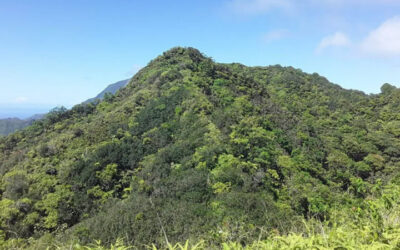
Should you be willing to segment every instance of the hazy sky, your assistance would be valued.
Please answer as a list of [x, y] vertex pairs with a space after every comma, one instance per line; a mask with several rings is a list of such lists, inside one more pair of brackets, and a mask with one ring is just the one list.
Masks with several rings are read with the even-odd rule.
[[274, 64], [289, 65], [311, 73], [316, 72], [346, 88], [358, 89], [368, 93], [377, 93], [383, 83], [388, 82], [400, 87], [400, 0], [184, 0], [177, 1], [101, 0], [0, 0], [0, 117], [11, 115], [25, 116], [30, 113], [41, 112], [58, 105], [71, 106], [97, 94], [108, 84], [127, 78], [162, 52], [174, 46], [194, 46], [218, 62], [238, 62], [248, 65], [267, 65]]

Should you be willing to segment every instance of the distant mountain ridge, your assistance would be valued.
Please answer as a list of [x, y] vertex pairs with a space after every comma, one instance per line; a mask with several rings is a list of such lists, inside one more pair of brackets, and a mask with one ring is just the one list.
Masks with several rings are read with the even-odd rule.
[[109, 85], [101, 92], [95, 97], [89, 99], [82, 103], [89, 103], [93, 102], [97, 100], [100, 100], [104, 98], [105, 94], [109, 93], [114, 94], [120, 89], [123, 87], [125, 87], [128, 83], [130, 79], [125, 79]]
[[26, 119], [14, 118], [10, 118], [0, 119], [0, 136], [3, 135], [7, 135], [16, 131], [24, 128], [32, 124], [35, 120], [41, 119], [46, 115], [44, 114], [36, 114]]
[[[24, 128], [30, 125], [35, 121], [41, 119], [46, 115], [44, 114], [36, 114], [26, 119], [14, 118], [8, 118], [0, 119], [0, 136], [3, 135], [7, 135]], [[107, 93], [114, 94], [120, 89], [123, 87], [125, 87], [128, 83], [130, 79], [125, 79], [109, 85], [101, 92], [98, 95], [83, 102], [83, 104], [86, 104], [91, 103], [97, 100], [102, 100]]]

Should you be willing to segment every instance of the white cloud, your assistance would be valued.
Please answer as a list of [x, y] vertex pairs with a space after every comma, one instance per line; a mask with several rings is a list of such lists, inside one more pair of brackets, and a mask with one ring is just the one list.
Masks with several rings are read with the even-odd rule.
[[229, 6], [232, 10], [238, 14], [247, 15], [253, 15], [262, 14], [267, 12], [273, 9], [280, 8], [287, 8], [291, 6], [293, 1], [289, 0], [233, 0], [229, 2]]
[[263, 35], [262, 40], [267, 43], [287, 37], [289, 32], [287, 30], [283, 30], [284, 29], [280, 30], [274, 30], [267, 33]]
[[317, 6], [323, 6], [331, 8], [333, 7], [337, 7], [342, 8], [360, 6], [360, 7], [367, 6], [395, 6], [400, 5], [400, 1], [398, 0], [305, 0], [301, 1], [291, 0], [293, 4], [295, 2], [296, 2], [300, 5], [306, 3]]
[[229, 0], [227, 6], [237, 14], [246, 15], [253, 15], [264, 14], [274, 9], [288, 9], [293, 8], [298, 9], [299, 6], [304, 6], [304, 4], [308, 4], [312, 6], [318, 7], [324, 6], [329, 8], [336, 7], [349, 7], [370, 5], [376, 5], [380, 6], [385, 5], [387, 6], [400, 5], [400, 0], [301, 0], [303, 1], [295, 0]]
[[317, 4], [339, 5], [347, 5], [366, 4], [399, 4], [399, 1], [397, 0], [308, 0], [309, 2]]
[[227, 6], [229, 11], [239, 15], [251, 16], [265, 14], [274, 10], [278, 9], [299, 11], [301, 9], [306, 5], [313, 8], [317, 8], [316, 12], [322, 10], [319, 8], [327, 8], [330, 10], [333, 8], [349, 8], [369, 6], [374, 6], [378, 7], [387, 6], [400, 6], [400, 0], [227, 0], [227, 4], [224, 6]]
[[388, 57], [396, 56], [400, 56], [400, 17], [395, 17], [388, 20], [383, 23], [376, 29], [370, 32], [368, 36], [364, 40], [361, 45], [361, 48], [364, 53], [381, 56]]
[[329, 47], [343, 47], [348, 46], [351, 44], [350, 40], [346, 35], [341, 32], [336, 32], [335, 34], [325, 37], [322, 39], [317, 48], [316, 51], [318, 53], [322, 52], [324, 50]]
[[14, 99], [14, 102], [17, 103], [24, 103], [28, 101], [28, 98], [21, 96], [22, 97], [18, 97]]

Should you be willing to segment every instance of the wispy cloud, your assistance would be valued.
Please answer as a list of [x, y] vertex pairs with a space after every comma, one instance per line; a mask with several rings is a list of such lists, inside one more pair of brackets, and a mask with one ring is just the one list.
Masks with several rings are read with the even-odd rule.
[[361, 50], [365, 53], [380, 56], [387, 57], [400, 56], [400, 17], [398, 16], [385, 21], [377, 28], [371, 31], [367, 37], [364, 40], [361, 45]]
[[284, 29], [281, 29], [277, 30], [273, 30], [268, 32], [262, 36], [262, 38], [263, 42], [267, 43], [278, 40], [282, 39], [288, 36], [289, 34], [290, 33], [286, 30]]
[[228, 3], [228, 6], [231, 10], [237, 14], [246, 15], [254, 15], [263, 14], [270, 11], [274, 9], [287, 8], [291, 7], [292, 5], [292, 1], [290, 0], [233, 0]]
[[23, 96], [19, 96], [21, 97], [17, 97], [14, 99], [14, 103], [19, 103], [17, 104], [26, 103], [28, 100], [29, 99]]
[[361, 52], [361, 55], [373, 56], [386, 57], [384, 58], [393, 57], [400, 57], [400, 15], [389, 19], [385, 21], [376, 28], [370, 31], [368, 35], [361, 39], [357, 42], [352, 43], [346, 34], [341, 32], [337, 32], [334, 34], [323, 38], [317, 47], [315, 52], [320, 53], [330, 47], [346, 47], [351, 45], [355, 52], [356, 51]]
[[275, 9], [298, 9], [297, 7], [305, 6], [303, 5], [307, 4], [311, 7], [326, 7], [330, 8], [335, 7], [352, 7], [362, 5], [380, 5], [378, 6], [387, 5], [400, 5], [400, 0], [301, 0], [303, 1], [295, 0], [230, 0], [227, 5], [230, 10], [237, 14], [244, 15], [255, 15], [264, 14], [269, 12]]
[[341, 32], [336, 32], [335, 34], [324, 37], [319, 44], [316, 49], [317, 54], [318, 53], [320, 53], [324, 50], [330, 47], [345, 47], [350, 45], [351, 43], [350, 39], [343, 33]]
[[[302, 3], [308, 2], [309, 3], [317, 5], [337, 6], [338, 7], [342, 6], [342, 7], [346, 6], [363, 5], [367, 5], [365, 4], [372, 5], [400, 5], [400, 1], [398, 0], [304, 0]], [[292, 0], [293, 3], [296, 0]]]

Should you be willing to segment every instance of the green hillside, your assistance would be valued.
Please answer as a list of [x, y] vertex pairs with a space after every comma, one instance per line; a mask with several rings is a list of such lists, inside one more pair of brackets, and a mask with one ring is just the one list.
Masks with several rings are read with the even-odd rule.
[[382, 94], [367, 95], [359, 91], [346, 90], [316, 74], [308, 74], [289, 66], [249, 67], [239, 64], [217, 64], [193, 48], [173, 48], [152, 61], [132, 78], [127, 86], [98, 104], [77, 105], [70, 110], [56, 109], [26, 129], [0, 139], [0, 247], [28, 247], [37, 244], [68, 244], [72, 242], [91, 244], [100, 239], [103, 245], [114, 244], [117, 239], [140, 249], [153, 244], [159, 247], [180, 242], [202, 242], [204, 248], [226, 246], [228, 250], [263, 242], [266, 248], [278, 239], [287, 242], [294, 237], [312, 242], [300, 249], [306, 249], [319, 242], [325, 247], [343, 246], [332, 239], [352, 240], [355, 246], [375, 244], [387, 247], [400, 247], [400, 205], [400, 90], [388, 84], [382, 85]]

